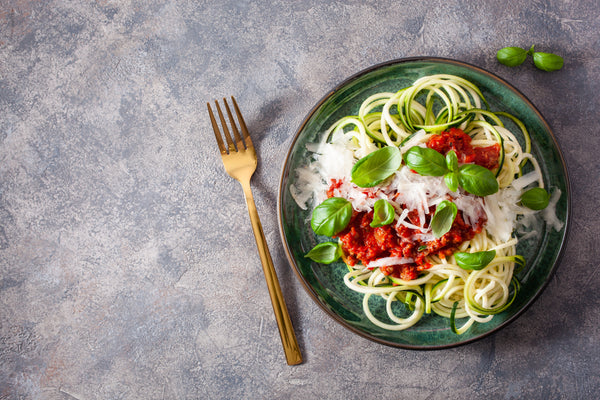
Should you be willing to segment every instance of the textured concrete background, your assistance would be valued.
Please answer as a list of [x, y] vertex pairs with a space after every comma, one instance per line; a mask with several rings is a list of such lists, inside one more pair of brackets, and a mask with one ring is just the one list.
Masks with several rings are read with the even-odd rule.
[[[395, 398], [593, 399], [600, 389], [598, 236], [600, 195], [599, 174], [600, 13], [597, 0], [549, 1], [305, 1], [60, 1], [0, 0], [0, 399], [248, 399]], [[554, 129], [567, 160], [572, 181], [573, 217], [570, 239], [563, 261], [545, 292], [527, 312], [501, 332], [470, 345], [444, 351], [420, 352], [389, 348], [361, 338], [333, 322], [311, 301], [287, 263], [277, 229], [276, 194], [281, 166], [295, 130], [313, 105], [340, 80], [373, 64], [400, 57], [421, 55], [456, 58], [489, 69], [515, 85], [536, 104]], [[206, 101], [235, 94], [260, 152], [259, 168], [252, 182], [257, 204], [306, 362], [298, 367], [286, 366], [239, 185], [224, 173], [206, 113]], [[495, 50], [508, 45], [531, 46], [563, 55], [567, 63], [560, 72], [544, 73], [528, 64], [512, 69], [496, 63]]]

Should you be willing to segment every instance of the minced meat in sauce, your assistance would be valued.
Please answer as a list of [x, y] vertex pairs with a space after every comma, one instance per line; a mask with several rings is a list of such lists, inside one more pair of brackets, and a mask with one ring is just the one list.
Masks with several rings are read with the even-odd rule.
[[[450, 230], [438, 239], [427, 241], [421, 239], [420, 231], [401, 225], [392, 224], [374, 228], [369, 225], [373, 219], [373, 212], [354, 212], [348, 226], [335, 236], [339, 239], [345, 255], [345, 261], [352, 266], [359, 262], [366, 266], [372, 261], [386, 257], [398, 257], [411, 258], [415, 262], [381, 267], [384, 274], [405, 280], [417, 279], [419, 272], [432, 267], [424, 258], [428, 255], [437, 255], [442, 258], [454, 253], [460, 244], [471, 239], [482, 230], [487, 221], [484, 215], [472, 227], [463, 220], [462, 212], [459, 210]], [[474, 163], [490, 169], [498, 168], [500, 146], [476, 147], [471, 146], [471, 138], [460, 129], [453, 128], [432, 137], [426, 145], [445, 155], [449, 150], [455, 150], [459, 163]], [[412, 225], [421, 226], [418, 214], [414, 209], [406, 216]], [[329, 197], [333, 197], [333, 191], [341, 185], [341, 181], [333, 180], [327, 193]], [[431, 207], [422, 226], [427, 227], [435, 211], [435, 207]]]

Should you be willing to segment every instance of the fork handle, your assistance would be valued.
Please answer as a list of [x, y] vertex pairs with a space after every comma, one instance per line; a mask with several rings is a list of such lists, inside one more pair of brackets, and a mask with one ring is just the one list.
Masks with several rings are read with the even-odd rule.
[[246, 202], [263, 269], [271, 300], [279, 330], [286, 358], [288, 365], [296, 365], [302, 363], [302, 357], [288, 311], [280, 286], [273, 263], [267, 244], [254, 200], [249, 182], [244, 182], [242, 185]]

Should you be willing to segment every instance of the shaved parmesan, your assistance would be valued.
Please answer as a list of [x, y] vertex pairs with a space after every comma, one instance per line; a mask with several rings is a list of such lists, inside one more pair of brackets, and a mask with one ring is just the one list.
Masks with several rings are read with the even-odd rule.
[[521, 190], [526, 187], [535, 182], [539, 181], [540, 177], [537, 171], [532, 171], [514, 180], [511, 185], [517, 190]]
[[[369, 188], [359, 188], [351, 182], [351, 171], [356, 159], [352, 142], [347, 133], [335, 132], [332, 136], [332, 141], [306, 145], [307, 149], [314, 153], [315, 159], [307, 166], [296, 169], [296, 180], [294, 185], [290, 185], [290, 193], [298, 205], [305, 210], [310, 207], [311, 198], [314, 206], [326, 199], [326, 192], [334, 179], [341, 183], [333, 190], [333, 196], [347, 198], [357, 212], [371, 212], [377, 199], [384, 199], [390, 202], [398, 212], [395, 227], [403, 226], [418, 231], [418, 239], [422, 241], [435, 240], [429, 228], [425, 226], [430, 209], [446, 198], [453, 201], [462, 213], [464, 222], [475, 228], [483, 217], [487, 220], [485, 227], [488, 234], [497, 241], [504, 242], [510, 240], [514, 232], [531, 237], [533, 231], [539, 234], [540, 229], [536, 224], [535, 212], [520, 205], [520, 197], [526, 187], [540, 181], [540, 172], [536, 169], [514, 180], [511, 185], [485, 198], [466, 193], [459, 188], [458, 192], [450, 191], [442, 177], [421, 176], [403, 165], [384, 186]], [[565, 224], [556, 217], [556, 205], [561, 193], [557, 188], [552, 194], [549, 206], [541, 213], [545, 221], [552, 229], [560, 230]], [[425, 132], [418, 132], [408, 142], [419, 146], [426, 136]], [[417, 213], [418, 223], [406, 220], [411, 210]]]
[[375, 268], [379, 267], [396, 265], [413, 263], [415, 259], [403, 257], [384, 257], [371, 262], [366, 266], [369, 268]]
[[548, 206], [543, 210], [543, 216], [549, 226], [553, 228], [557, 231], [561, 230], [564, 226], [564, 222], [558, 219], [556, 215], [556, 206], [559, 199], [561, 195], [561, 190], [557, 188], [552, 192], [549, 202]]

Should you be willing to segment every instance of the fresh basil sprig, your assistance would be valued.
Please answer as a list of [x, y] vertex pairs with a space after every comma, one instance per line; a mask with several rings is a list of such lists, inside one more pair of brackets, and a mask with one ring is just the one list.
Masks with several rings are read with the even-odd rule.
[[498, 182], [494, 174], [486, 168], [476, 164], [465, 164], [459, 167], [456, 155], [453, 150], [445, 156], [433, 149], [413, 146], [404, 153], [404, 160], [408, 167], [421, 175], [432, 176], [444, 176], [444, 180], [449, 189], [454, 192], [457, 190], [459, 184], [465, 191], [478, 196], [486, 196], [495, 193], [499, 190]]
[[458, 189], [458, 172], [459, 168], [457, 155], [453, 149], [446, 154], [445, 162], [446, 160], [446, 165], [449, 171], [444, 176], [444, 180], [447, 186], [452, 192], [456, 192]]
[[496, 255], [496, 250], [490, 250], [488, 251], [482, 251], [470, 253], [466, 252], [458, 252], [454, 254], [457, 265], [466, 270], [480, 270], [487, 266], [494, 259]]
[[458, 165], [458, 158], [454, 150], [451, 150], [446, 154], [445, 161], [448, 171], [454, 172], [458, 171], [459, 166]]
[[400, 168], [402, 161], [402, 156], [400, 150], [394, 146], [386, 146], [371, 153], [357, 161], [352, 168], [351, 173], [352, 182], [358, 186], [363, 188], [374, 187], [389, 177]]
[[414, 146], [404, 153], [404, 160], [408, 167], [423, 176], [441, 176], [448, 172], [449, 170], [446, 164], [446, 160], [442, 154], [435, 150], [430, 148], [417, 146]]
[[503, 48], [497, 51], [497, 58], [499, 62], [505, 65], [510, 67], [514, 67], [522, 64], [526, 60], [528, 53], [528, 51], [522, 48], [512, 46]]
[[555, 54], [543, 52], [534, 52], [532, 56], [533, 56], [534, 65], [539, 69], [550, 72], [561, 69], [564, 64], [564, 60], [562, 57]]
[[455, 219], [458, 211], [457, 206], [452, 202], [447, 200], [443, 200], [437, 205], [436, 210], [431, 220], [431, 227], [433, 234], [436, 239], [441, 237], [450, 230]]
[[533, 44], [530, 49], [526, 50], [522, 48], [513, 46], [503, 48], [497, 51], [497, 58], [499, 62], [510, 67], [514, 67], [522, 64], [526, 59], [528, 55], [532, 56], [534, 64], [537, 68], [546, 71], [553, 71], [561, 69], [564, 64], [564, 59], [560, 56], [552, 53], [540, 52], [535, 52]]
[[486, 168], [476, 164], [464, 164], [459, 168], [458, 175], [458, 182], [463, 189], [468, 192], [478, 196], [487, 196], [496, 193], [499, 189], [499, 184], [494, 174]]
[[457, 192], [458, 188], [458, 172], [449, 172], [444, 175], [444, 180], [448, 188], [453, 192]]
[[352, 205], [347, 199], [336, 197], [332, 197], [325, 200], [313, 210], [311, 221], [311, 226], [314, 232], [319, 235], [332, 236], [343, 230], [348, 224], [352, 215]]
[[547, 207], [549, 203], [550, 196], [546, 190], [540, 187], [536, 187], [528, 190], [523, 193], [520, 198], [521, 204], [533, 210], [541, 210]]
[[369, 226], [374, 227], [379, 227], [390, 224], [394, 221], [395, 215], [395, 210], [393, 206], [389, 202], [384, 199], [379, 199], [374, 203], [373, 214], [373, 219]]
[[316, 262], [324, 264], [330, 264], [334, 262], [340, 258], [342, 254], [342, 250], [338, 243], [332, 242], [325, 242], [318, 244], [304, 256]]

